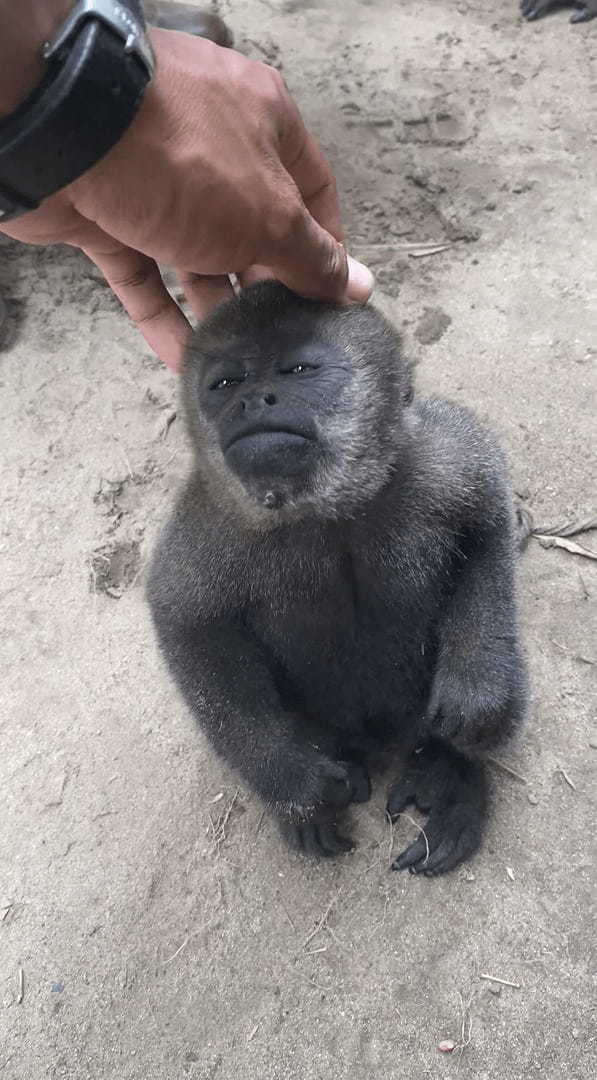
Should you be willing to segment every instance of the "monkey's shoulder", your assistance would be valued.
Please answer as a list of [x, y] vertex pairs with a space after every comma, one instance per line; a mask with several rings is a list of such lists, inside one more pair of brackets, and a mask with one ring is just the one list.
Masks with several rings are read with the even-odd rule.
[[469, 408], [439, 397], [416, 397], [411, 407], [410, 427], [415, 446], [416, 473], [413, 488], [418, 501], [456, 523], [461, 515], [477, 518], [501, 516], [506, 508], [510, 513], [511, 495], [508, 468], [505, 455], [494, 432], [481, 423]]
[[195, 478], [191, 477], [179, 495], [170, 517], [162, 529], [155, 547], [149, 570], [146, 589], [149, 602], [156, 618], [161, 611], [179, 613], [181, 621], [185, 621], [186, 614], [201, 611], [210, 617], [217, 617], [220, 613], [237, 609], [241, 599], [242, 583], [251, 581], [251, 549], [241, 531], [219, 513]]

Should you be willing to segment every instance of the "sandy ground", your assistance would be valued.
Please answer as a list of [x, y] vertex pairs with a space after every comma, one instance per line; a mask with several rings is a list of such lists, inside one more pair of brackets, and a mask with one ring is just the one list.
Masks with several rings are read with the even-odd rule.
[[[258, 804], [211, 755], [169, 683], [154, 644], [141, 584], [151, 542], [187, 464], [184, 437], [175, 413], [176, 382], [151, 356], [86, 260], [62, 249], [37, 253], [3, 241], [0, 247], [0, 285], [12, 317], [0, 354], [2, 417], [0, 796], [0, 1075], [3, 1080], [233, 1080], [345, 1080], [442, 1078], [585, 1080], [596, 1071], [593, 960], [595, 861], [595, 562], [533, 543], [522, 563], [521, 590], [535, 700], [527, 730], [503, 756], [522, 779], [493, 768], [495, 805], [485, 849], [468, 867], [437, 881], [389, 873], [390, 836], [383, 815], [383, 790], [354, 814], [358, 850], [337, 864], [314, 865], [286, 853]], [[470, 404], [498, 429], [511, 455], [516, 491], [543, 523], [587, 515], [595, 508], [594, 441], [597, 284], [597, 22], [571, 28], [566, 11], [531, 26], [520, 23], [515, 0], [285, 0], [231, 0], [221, 6], [246, 50], [280, 65], [337, 170], [353, 250], [372, 263], [378, 275], [377, 303], [403, 328], [407, 353], [419, 360], [419, 384]], [[405, 243], [449, 240], [449, 250], [418, 259], [404, 253]], [[440, 1039], [461, 1040], [464, 1007], [465, 1050], [441, 1055]], [[400, 823], [393, 844], [404, 845], [412, 826]], [[485, 973], [517, 984], [488, 983]]]

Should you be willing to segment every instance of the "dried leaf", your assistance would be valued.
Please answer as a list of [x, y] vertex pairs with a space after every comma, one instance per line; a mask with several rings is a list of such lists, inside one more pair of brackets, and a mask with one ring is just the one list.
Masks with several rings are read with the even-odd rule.
[[587, 519], [565, 522], [561, 525], [548, 527], [541, 527], [537, 528], [536, 532], [546, 536], [570, 537], [597, 529], [597, 517], [593, 517]]
[[550, 535], [543, 533], [534, 533], [535, 537], [541, 544], [544, 548], [556, 547], [564, 549], [573, 554], [589, 558], [597, 561], [597, 553], [590, 550], [572, 540], [560, 535]]

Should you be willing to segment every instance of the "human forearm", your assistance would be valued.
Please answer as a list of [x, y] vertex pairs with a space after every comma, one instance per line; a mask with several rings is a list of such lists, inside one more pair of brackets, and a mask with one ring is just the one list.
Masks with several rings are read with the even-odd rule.
[[22, 102], [41, 80], [44, 72], [43, 45], [52, 35], [73, 5], [73, 0], [17, 0], [0, 0], [0, 117], [7, 116]]

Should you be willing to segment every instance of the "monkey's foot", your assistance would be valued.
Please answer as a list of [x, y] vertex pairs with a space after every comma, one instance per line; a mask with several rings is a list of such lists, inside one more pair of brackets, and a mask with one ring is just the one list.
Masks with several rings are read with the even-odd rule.
[[546, 14], [551, 8], [573, 6], [577, 8], [570, 20], [573, 23], [588, 21], [597, 17], [597, 0], [561, 0], [521, 0], [520, 7], [522, 15], [529, 21], [539, 18]]
[[465, 757], [457, 751], [438, 741], [431, 741], [414, 754], [412, 764], [390, 790], [387, 807], [392, 820], [412, 803], [420, 810], [429, 814], [418, 838], [392, 863], [392, 870], [408, 869], [413, 874], [437, 875], [453, 869], [477, 850], [481, 842], [486, 803], [486, 789], [482, 765]]

